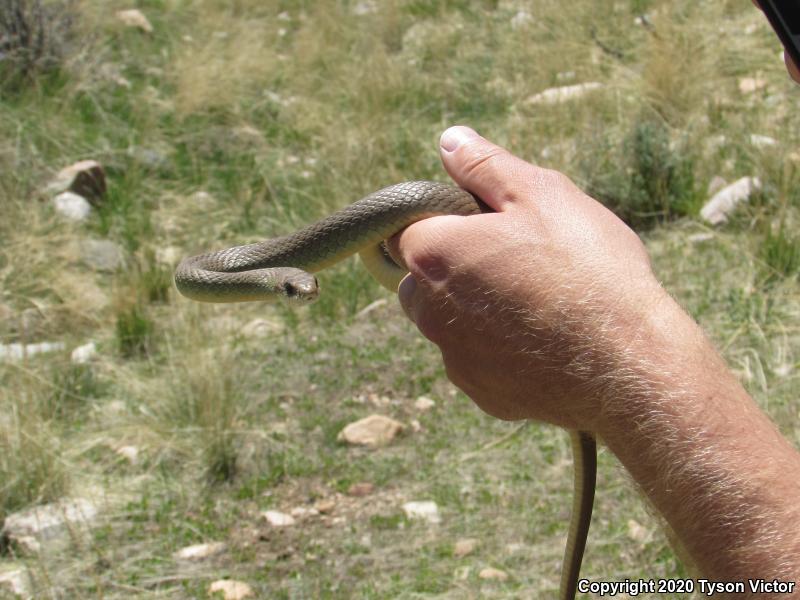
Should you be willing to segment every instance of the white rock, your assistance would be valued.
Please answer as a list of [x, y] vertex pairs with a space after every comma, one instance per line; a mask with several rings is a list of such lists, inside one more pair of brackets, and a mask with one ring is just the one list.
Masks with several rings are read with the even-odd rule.
[[627, 534], [628, 538], [641, 544], [647, 543], [651, 536], [651, 532], [645, 527], [631, 518], [627, 523]]
[[83, 160], [66, 167], [60, 170], [54, 180], [47, 185], [45, 191], [50, 194], [57, 194], [68, 191], [75, 193], [94, 205], [98, 205], [103, 199], [106, 193], [106, 181], [104, 169], [100, 163], [94, 160]]
[[133, 465], [137, 464], [138, 460], [139, 451], [138, 447], [130, 445], [126, 445], [120, 447], [116, 449], [116, 453], [123, 458]]
[[319, 515], [319, 511], [315, 508], [301, 507], [293, 507], [290, 512], [292, 517], [298, 518], [300, 519]]
[[706, 242], [714, 239], [715, 235], [710, 232], [701, 232], [688, 236], [687, 240], [691, 243], [695, 243], [697, 244]]
[[38, 354], [60, 351], [65, 350], [65, 344], [61, 342], [43, 342], [27, 344], [16, 343], [8, 344], [0, 344], [0, 361], [14, 361], [32, 357]]
[[29, 556], [35, 555], [41, 552], [41, 543], [34, 536], [20, 536], [18, 537], [13, 537], [12, 539], [17, 550]]
[[465, 539], [460, 539], [455, 542], [453, 553], [454, 556], [459, 558], [464, 557], [474, 552], [478, 544], [478, 540], [473, 538], [467, 538]]
[[528, 11], [524, 10], [519, 10], [512, 18], [510, 23], [513, 30], [517, 30], [521, 29], [525, 27], [533, 21], [533, 17]]
[[356, 3], [353, 7], [352, 11], [354, 15], [361, 16], [377, 12], [377, 3], [371, 0], [363, 0], [363, 1]]
[[90, 342], [74, 349], [71, 354], [71, 362], [74, 364], [87, 364], [96, 358], [97, 352], [96, 344], [94, 342]]
[[748, 199], [754, 191], [759, 190], [761, 186], [760, 179], [753, 177], [743, 177], [719, 191], [703, 206], [700, 213], [702, 218], [712, 225], [717, 225], [726, 222], [730, 213], [734, 210], [739, 203]]
[[393, 440], [404, 428], [403, 424], [395, 420], [385, 416], [375, 414], [349, 424], [339, 433], [337, 439], [355, 445], [362, 445], [370, 447], [379, 447], [387, 444]]
[[722, 177], [716, 174], [708, 184], [707, 193], [710, 196], [712, 196], [718, 192], [726, 186], [728, 182]]
[[282, 527], [295, 525], [296, 520], [290, 515], [279, 511], [269, 510], [262, 513], [262, 517], [271, 525], [277, 527]]
[[425, 396], [420, 396], [415, 400], [414, 405], [417, 410], [421, 412], [426, 412], [434, 407], [436, 403], [433, 399]]
[[54, 197], [52, 202], [57, 213], [66, 219], [75, 222], [81, 222], [86, 220], [89, 216], [91, 212], [91, 206], [87, 200], [74, 192], [67, 191], [61, 193]]
[[173, 554], [174, 558], [179, 560], [198, 561], [221, 554], [227, 549], [227, 545], [223, 542], [211, 542], [213, 543], [197, 544], [182, 548]]
[[501, 570], [492, 567], [488, 567], [483, 569], [479, 572], [479, 578], [485, 580], [489, 580], [506, 581], [509, 577], [507, 573]]
[[750, 143], [754, 146], [758, 148], [762, 148], [773, 147], [778, 145], [778, 141], [771, 137], [765, 135], [753, 134], [750, 137]]
[[80, 249], [81, 257], [84, 263], [89, 266], [100, 271], [114, 271], [123, 265], [125, 261], [125, 254], [122, 248], [115, 243], [109, 240], [98, 240], [90, 239], [80, 241]]
[[599, 82], [587, 82], [584, 83], [552, 88], [547, 89], [530, 97], [525, 100], [525, 104], [532, 105], [551, 105], [563, 103], [572, 100], [577, 99], [592, 91], [603, 88], [603, 84]]
[[438, 505], [433, 501], [413, 501], [403, 504], [402, 508], [408, 518], [413, 519], [419, 519], [424, 520], [430, 523], [441, 523], [441, 518], [438, 512]]
[[33, 536], [40, 540], [46, 540], [56, 538], [66, 532], [68, 524], [73, 525], [92, 525], [98, 514], [98, 507], [87, 499], [74, 499], [38, 506], [28, 510], [8, 515], [5, 520], [3, 532], [11, 537]]
[[208, 589], [209, 597], [221, 593], [224, 600], [243, 600], [244, 598], [255, 597], [252, 588], [247, 584], [243, 582], [232, 580], [218, 580], [211, 583]]
[[3, 592], [3, 596], [8, 593], [14, 596], [26, 599], [32, 598], [31, 591], [31, 586], [30, 579], [26, 570], [22, 568], [12, 568], [8, 569], [0, 570], [0, 592]]
[[268, 320], [263, 318], [257, 318], [252, 320], [242, 327], [241, 332], [243, 336], [253, 338], [264, 338], [271, 337], [284, 331], [282, 322]]
[[185, 253], [183, 249], [177, 246], [169, 246], [161, 248], [157, 248], [155, 254], [156, 261], [163, 265], [170, 266], [175, 266], [182, 260], [185, 255]]
[[153, 28], [151, 24], [144, 14], [139, 9], [129, 9], [116, 12], [116, 17], [126, 26], [139, 29], [147, 33], [153, 33]]
[[761, 89], [767, 85], [767, 81], [765, 79], [758, 77], [746, 77], [739, 79], [738, 84], [739, 89], [742, 94], [747, 94], [752, 93]]

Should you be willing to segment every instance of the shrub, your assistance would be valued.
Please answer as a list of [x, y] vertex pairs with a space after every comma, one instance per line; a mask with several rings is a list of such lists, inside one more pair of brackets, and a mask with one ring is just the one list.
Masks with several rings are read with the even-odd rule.
[[56, 70], [62, 65], [70, 32], [72, 28], [72, 5], [63, 3], [44, 6], [40, 0], [1, 0], [0, 5], [0, 89], [15, 89], [30, 81], [39, 73]]
[[696, 188], [691, 153], [679, 145], [671, 146], [668, 128], [662, 122], [650, 119], [640, 119], [633, 126], [621, 142], [615, 147], [604, 134], [588, 146], [588, 151], [581, 160], [579, 167], [588, 193], [603, 203], [633, 228], [638, 230], [650, 228], [657, 223], [696, 212], [699, 197]]

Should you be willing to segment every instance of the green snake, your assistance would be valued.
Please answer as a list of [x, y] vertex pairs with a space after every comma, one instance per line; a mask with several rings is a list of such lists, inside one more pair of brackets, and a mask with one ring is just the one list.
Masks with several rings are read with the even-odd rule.
[[[317, 222], [294, 233], [264, 241], [186, 258], [176, 267], [175, 280], [179, 292], [191, 299], [208, 302], [230, 302], [284, 299], [301, 303], [312, 301], [318, 297], [318, 283], [313, 274], [358, 252], [372, 275], [393, 293], [407, 272], [392, 261], [385, 248], [384, 241], [414, 222], [438, 215], [473, 215], [491, 211], [486, 205], [467, 191], [447, 184], [425, 181], [401, 183], [384, 188]], [[571, 521], [563, 563], [559, 600], [574, 599], [591, 518], [596, 478], [596, 445], [594, 437], [589, 432], [571, 431], [574, 465], [574, 497]]]

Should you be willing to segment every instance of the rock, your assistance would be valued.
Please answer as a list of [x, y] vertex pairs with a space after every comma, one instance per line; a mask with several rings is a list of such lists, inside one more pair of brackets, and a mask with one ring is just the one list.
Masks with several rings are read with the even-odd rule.
[[86, 265], [99, 271], [113, 271], [121, 267], [125, 261], [125, 254], [122, 248], [115, 243], [109, 240], [98, 240], [90, 239], [81, 241], [80, 246], [81, 259]]
[[709, 184], [707, 188], [707, 193], [709, 196], [713, 196], [727, 185], [727, 181], [723, 178], [718, 175], [713, 177]]
[[327, 514], [332, 513], [336, 506], [336, 503], [334, 499], [324, 499], [319, 501], [315, 504], [315, 508], [319, 513], [323, 514]]
[[127, 461], [132, 465], [138, 464], [138, 459], [139, 451], [138, 447], [130, 445], [126, 445], [120, 447], [115, 450], [116, 454]]
[[467, 556], [473, 553], [477, 547], [479, 540], [472, 538], [463, 539], [457, 540], [454, 546], [453, 553], [454, 556], [459, 558]]
[[214, 197], [206, 191], [201, 190], [193, 193], [190, 197], [191, 202], [195, 204], [197, 209], [202, 210], [211, 210], [214, 206], [216, 202]]
[[627, 523], [627, 536], [632, 540], [641, 544], [648, 542], [651, 536], [651, 532], [645, 527], [631, 518]]
[[242, 335], [249, 338], [266, 338], [274, 336], [281, 333], [283, 331], [284, 327], [282, 323], [277, 321], [272, 321], [262, 318], [257, 318], [252, 320], [242, 327], [241, 332]]
[[598, 82], [588, 82], [584, 83], [552, 88], [547, 89], [530, 97], [525, 100], [525, 104], [530, 105], [552, 105], [559, 104], [582, 97], [589, 92], [603, 88], [603, 84]]
[[481, 570], [478, 575], [480, 579], [487, 580], [506, 581], [509, 577], [507, 573], [501, 570], [490, 567], [488, 567]]
[[27, 344], [16, 343], [8, 344], [0, 344], [0, 361], [13, 361], [22, 360], [39, 354], [65, 350], [65, 344], [61, 342], [42, 342]]
[[141, 166], [155, 171], [167, 168], [170, 164], [169, 156], [164, 152], [156, 148], [135, 146], [128, 148], [127, 153], [135, 162]]
[[360, 2], [358, 2], [353, 6], [352, 13], [357, 16], [362, 16], [370, 14], [377, 12], [377, 3], [371, 0], [363, 0]]
[[374, 489], [374, 484], [367, 482], [359, 482], [351, 485], [348, 489], [347, 494], [353, 497], [364, 497], [369, 495], [373, 493]]
[[96, 344], [92, 342], [74, 348], [71, 354], [71, 362], [74, 364], [87, 364], [96, 358], [97, 354]]
[[758, 77], [746, 77], [739, 79], [738, 84], [739, 89], [742, 94], [747, 94], [752, 93], [761, 89], [767, 85], [767, 81], [765, 79]]
[[218, 555], [226, 551], [227, 545], [223, 542], [211, 542], [213, 543], [198, 544], [185, 547], [174, 553], [173, 556], [176, 560], [199, 561]]
[[763, 135], [756, 134], [752, 134], [749, 139], [752, 145], [758, 148], [765, 148], [774, 147], [778, 145], [778, 141], [771, 137]]
[[291, 516], [298, 519], [302, 519], [319, 515], [319, 511], [315, 508], [301, 507], [296, 507], [290, 510]]
[[40, 541], [57, 538], [77, 525], [91, 526], [96, 520], [98, 513], [96, 505], [85, 499], [73, 499], [39, 506], [6, 516], [2, 533], [12, 539], [27, 536], [33, 536]]
[[241, 600], [245, 598], [254, 597], [253, 589], [247, 584], [243, 582], [232, 580], [218, 580], [211, 583], [208, 589], [209, 597], [221, 593], [224, 600]]
[[15, 597], [20, 597], [26, 599], [32, 598], [30, 579], [27, 572], [24, 568], [18, 568], [14, 566], [10, 568], [0, 568], [0, 591], [4, 597], [8, 593]]
[[434, 407], [436, 403], [433, 399], [425, 396], [420, 396], [415, 400], [414, 405], [417, 410], [421, 412], [426, 412]]
[[59, 171], [54, 180], [46, 186], [46, 192], [53, 194], [58, 194], [69, 191], [82, 197], [94, 206], [99, 206], [104, 199], [107, 191], [105, 172], [101, 164], [94, 160], [84, 160], [73, 164]]
[[349, 424], [339, 433], [337, 439], [353, 445], [362, 445], [374, 448], [382, 446], [391, 442], [404, 428], [403, 424], [395, 420], [385, 416], [374, 414], [365, 418]]
[[704, 205], [700, 212], [701, 217], [710, 224], [715, 225], [721, 224], [726, 222], [730, 214], [736, 207], [740, 203], [748, 199], [756, 190], [760, 189], [761, 185], [760, 180], [754, 177], [743, 177], [719, 191]]
[[699, 244], [714, 239], [715, 235], [710, 232], [701, 232], [688, 236], [687, 240], [691, 243]]
[[519, 10], [512, 18], [510, 22], [512, 30], [519, 30], [524, 28], [531, 23], [532, 23], [533, 19], [532, 15], [527, 11], [523, 10]]
[[271, 525], [275, 527], [282, 527], [294, 525], [296, 521], [291, 515], [277, 511], [269, 510], [262, 513], [262, 517]]
[[54, 208], [59, 215], [70, 221], [77, 222], [83, 222], [88, 218], [91, 212], [91, 206], [85, 198], [73, 192], [67, 191], [61, 193], [54, 197], [52, 201]]
[[177, 246], [168, 246], [161, 248], [156, 248], [155, 255], [156, 261], [166, 266], [173, 267], [179, 263], [183, 258], [186, 255], [184, 250]]
[[403, 504], [402, 508], [408, 518], [424, 520], [430, 523], [437, 523], [441, 522], [441, 518], [438, 512], [438, 505], [433, 501], [413, 501]]
[[40, 542], [33, 536], [20, 536], [12, 538], [13, 544], [17, 552], [29, 556], [34, 556], [40, 553], [42, 548]]
[[146, 33], [153, 33], [153, 28], [151, 24], [144, 14], [139, 9], [130, 9], [128, 10], [121, 10], [116, 13], [117, 19], [122, 22], [125, 26], [139, 29]]

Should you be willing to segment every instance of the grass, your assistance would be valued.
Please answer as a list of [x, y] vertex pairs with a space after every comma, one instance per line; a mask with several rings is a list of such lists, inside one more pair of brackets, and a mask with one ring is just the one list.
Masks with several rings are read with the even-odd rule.
[[[556, 588], [571, 495], [570, 448], [564, 433], [532, 423], [521, 430], [485, 416], [446, 381], [437, 350], [421, 339], [390, 298], [351, 260], [321, 274], [322, 298], [307, 309], [257, 305], [196, 305], [177, 296], [170, 282], [171, 258], [286, 233], [389, 183], [414, 178], [445, 179], [435, 146], [445, 126], [464, 122], [527, 159], [566, 172], [641, 231], [661, 281], [706, 329], [756, 399], [793, 443], [798, 444], [797, 368], [800, 358], [797, 225], [800, 117], [769, 26], [748, 3], [669, 0], [545, 2], [441, 1], [344, 2], [179, 0], [136, 3], [155, 26], [152, 35], [123, 27], [113, 15], [126, 4], [82, 0], [70, 12], [74, 38], [54, 70], [15, 80], [0, 104], [0, 344], [64, 341], [67, 351], [0, 365], [0, 516], [67, 495], [97, 499], [103, 516], [88, 537], [75, 536], [68, 550], [16, 557], [31, 570], [37, 597], [203, 597], [213, 578], [241, 578], [266, 598], [552, 597]], [[608, 452], [601, 452], [597, 506], [583, 574], [591, 579], [686, 576], [640, 496]], [[85, 224], [66, 224], [54, 212], [43, 187], [60, 168], [87, 157], [100, 161], [108, 171], [109, 196]], [[710, 230], [696, 216], [714, 175], [729, 181], [758, 175], [763, 189], [722, 228]], [[346, 447], [336, 439], [342, 426], [376, 411], [409, 424], [406, 434], [379, 451]], [[131, 257], [116, 274], [87, 270], [75, 249], [83, 238], [110, 238]], [[603, 88], [575, 102], [541, 107], [525, 100], [550, 86], [599, 81]], [[295, 527], [272, 529], [259, 517], [263, 511], [313, 507], [332, 499], [333, 511], [301, 519]], [[185, 545], [225, 540], [227, 551], [200, 565], [182, 564], [171, 555]], [[406, 518], [400, 506], [410, 500], [436, 500], [443, 520], [436, 526]], [[86, 365], [71, 365], [68, 350], [94, 340], [99, 355]], [[489, 565], [509, 572], [506, 582], [480, 581], [478, 572]], [[465, 537], [480, 540], [473, 555], [456, 557], [452, 545]], [[376, 487], [366, 498], [347, 495], [351, 485], [366, 481]], [[421, 394], [437, 402], [427, 413], [413, 407]], [[358, 311], [380, 297], [389, 303], [362, 317]], [[739, 91], [743, 77], [760, 80], [755, 92]], [[773, 147], [750, 143], [752, 133], [776, 140]], [[125, 446], [139, 450], [134, 461], [119, 452]]]

